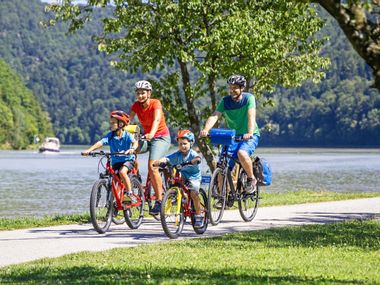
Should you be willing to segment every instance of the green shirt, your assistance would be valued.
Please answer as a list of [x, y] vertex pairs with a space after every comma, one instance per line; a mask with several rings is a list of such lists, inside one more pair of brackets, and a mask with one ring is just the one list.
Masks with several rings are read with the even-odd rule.
[[[235, 129], [237, 135], [242, 135], [248, 133], [248, 110], [256, 107], [255, 98], [252, 94], [243, 92], [241, 100], [237, 102], [233, 100], [231, 96], [224, 97], [217, 107], [216, 111], [224, 114], [227, 122], [227, 127], [231, 129]], [[256, 122], [253, 133], [256, 135], [260, 136], [259, 129]]]

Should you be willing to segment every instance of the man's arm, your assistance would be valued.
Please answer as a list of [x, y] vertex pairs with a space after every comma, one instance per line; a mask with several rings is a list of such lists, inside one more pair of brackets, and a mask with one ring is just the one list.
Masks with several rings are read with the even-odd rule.
[[242, 138], [245, 140], [247, 140], [253, 136], [253, 134], [256, 124], [256, 108], [250, 108], [252, 109], [248, 109], [248, 133], [243, 135], [245, 136]]
[[213, 127], [220, 117], [221, 117], [222, 113], [215, 111], [207, 120], [204, 129], [200, 132], [201, 137], [206, 137], [211, 128]]

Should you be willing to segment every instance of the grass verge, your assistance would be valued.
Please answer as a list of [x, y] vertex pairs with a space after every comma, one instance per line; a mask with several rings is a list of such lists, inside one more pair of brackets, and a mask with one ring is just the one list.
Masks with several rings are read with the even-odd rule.
[[[264, 189], [261, 193], [260, 207], [297, 204], [317, 202], [336, 201], [341, 200], [365, 198], [380, 197], [380, 192], [333, 192], [323, 191], [317, 192], [304, 190], [292, 192], [277, 193], [273, 193]], [[82, 213], [84, 214], [66, 215], [40, 218], [28, 217], [10, 219], [4, 218], [0, 218], [0, 230], [10, 230], [37, 227], [59, 225], [81, 223], [90, 223], [90, 217], [88, 213]], [[232, 209], [237, 209], [237, 202]]]
[[343, 284], [380, 284], [380, 220], [370, 220], [368, 221], [353, 221], [333, 224], [280, 228], [267, 230], [229, 234], [222, 237], [169, 242], [132, 248], [115, 249], [102, 252], [71, 254], [58, 258], [41, 260], [20, 265], [6, 267], [0, 270], [0, 283], [23, 284], [187, 284]]

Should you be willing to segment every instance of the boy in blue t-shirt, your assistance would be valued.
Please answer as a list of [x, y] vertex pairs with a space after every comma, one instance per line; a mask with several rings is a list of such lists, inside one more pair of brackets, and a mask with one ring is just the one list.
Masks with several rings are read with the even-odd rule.
[[194, 203], [195, 211], [196, 212], [194, 226], [195, 228], [199, 228], [203, 227], [203, 217], [201, 213], [201, 208], [199, 196], [199, 192], [201, 181], [201, 170], [199, 165], [201, 158], [198, 153], [191, 148], [195, 140], [195, 136], [191, 131], [187, 130], [182, 130], [177, 133], [176, 138], [178, 142], [178, 146], [179, 150], [165, 157], [158, 160], [154, 161], [153, 165], [158, 167], [160, 163], [165, 163], [169, 162], [173, 165], [191, 161], [192, 165], [186, 165], [180, 170], [182, 177], [183, 182], [187, 187], [190, 191], [191, 197]]
[[129, 133], [123, 129], [123, 128], [129, 124], [129, 115], [122, 111], [116, 110], [118, 111], [112, 111], [110, 115], [110, 127], [111, 131], [107, 135], [83, 152], [83, 155], [87, 155], [91, 152], [105, 145], [109, 145], [111, 153], [116, 152], [122, 152], [127, 155], [111, 155], [111, 161], [112, 167], [115, 171], [118, 170], [120, 177], [126, 188], [126, 192], [123, 198], [123, 203], [130, 204], [132, 200], [131, 183], [127, 173], [134, 167], [135, 154], [134, 153], [138, 146], [138, 141]]

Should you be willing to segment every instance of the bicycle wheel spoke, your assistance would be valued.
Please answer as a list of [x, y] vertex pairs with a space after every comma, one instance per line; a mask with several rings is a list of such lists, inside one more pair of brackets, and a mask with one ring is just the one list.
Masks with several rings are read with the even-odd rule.
[[111, 222], [113, 211], [112, 194], [109, 189], [106, 180], [98, 180], [94, 185], [91, 193], [90, 204], [90, 210], [91, 220], [94, 227], [99, 233], [103, 233], [108, 230]]
[[130, 176], [130, 177], [132, 189], [132, 198], [131, 205], [127, 208], [124, 211], [124, 217], [127, 224], [131, 229], [135, 229], [139, 227], [141, 225], [143, 217], [144, 205], [144, 196], [141, 184], [138, 178], [133, 175]]
[[161, 223], [163, 227], [164, 231], [169, 238], [177, 238], [182, 231], [184, 223], [184, 219], [182, 203], [179, 194], [180, 191], [175, 187], [170, 189], [165, 193], [164, 198], [162, 202], [161, 215], [160, 214], [161, 219]]
[[226, 188], [224, 176], [222, 174], [222, 169], [218, 168], [214, 171], [208, 191], [208, 213], [209, 219], [212, 225], [217, 225], [220, 221], [223, 215], [226, 203]]
[[[238, 200], [240, 214], [244, 221], [249, 222], [247, 221], [252, 221], [255, 216], [257, 212], [259, 200], [258, 201], [259, 193], [259, 187], [257, 187], [255, 192], [251, 194], [245, 194], [243, 190], [239, 188], [240, 197], [239, 202]], [[241, 169], [239, 175], [239, 177], [241, 182], [241, 186], [242, 188], [245, 184], [247, 180], [247, 176], [243, 169]]]

